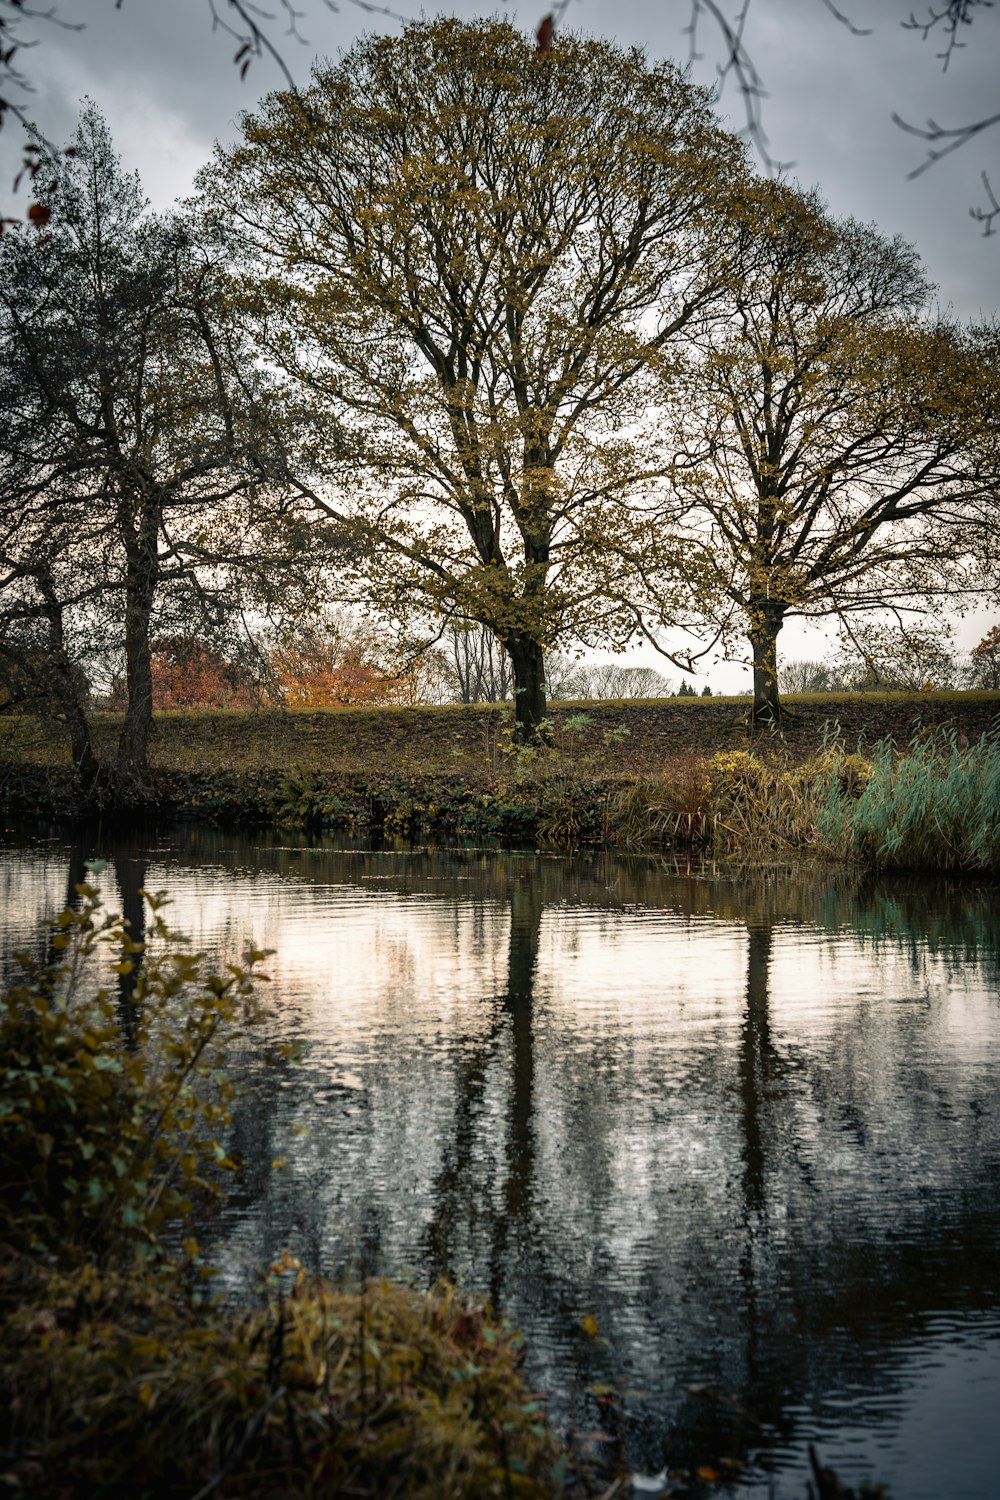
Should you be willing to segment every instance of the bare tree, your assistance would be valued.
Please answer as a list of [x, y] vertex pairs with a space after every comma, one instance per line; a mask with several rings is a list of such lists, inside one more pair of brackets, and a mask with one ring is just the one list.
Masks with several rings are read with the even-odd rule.
[[486, 628], [471, 622], [453, 622], [446, 630], [442, 649], [447, 677], [454, 697], [463, 704], [510, 701], [513, 693], [513, 682], [509, 658], [497, 638]]
[[917, 691], [928, 688], [949, 689], [959, 686], [961, 674], [955, 653], [953, 632], [943, 621], [930, 624], [875, 621], [849, 623], [841, 632], [839, 648], [827, 664], [831, 682], [852, 691]]
[[578, 658], [567, 652], [553, 650], [546, 653], [545, 660], [545, 674], [546, 690], [548, 698], [555, 701], [575, 699], [588, 697], [586, 668]]
[[653, 667], [631, 667], [618, 662], [608, 660], [580, 665], [584, 689], [577, 696], [600, 700], [615, 700], [656, 698], [673, 696], [673, 684]]
[[839, 685], [830, 666], [826, 663], [809, 660], [793, 660], [778, 666], [778, 681], [781, 694], [794, 694], [822, 693], [836, 691]]

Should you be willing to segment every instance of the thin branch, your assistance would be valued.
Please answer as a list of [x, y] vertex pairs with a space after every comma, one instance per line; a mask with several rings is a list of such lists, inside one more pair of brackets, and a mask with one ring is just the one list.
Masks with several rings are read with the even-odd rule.
[[[916, 178], [944, 157], [966, 145], [982, 133], [1000, 123], [1000, 112], [958, 127], [943, 127], [930, 117], [924, 127], [912, 125], [894, 112], [892, 118], [897, 127], [927, 142], [929, 147], [925, 160], [908, 174], [908, 181]], [[994, 0], [949, 0], [941, 10], [929, 6], [926, 18], [922, 20], [911, 12], [909, 19], [901, 24], [904, 29], [918, 32], [925, 41], [939, 26], [946, 37], [944, 50], [937, 55], [942, 63], [942, 71], [946, 72], [954, 52], [966, 45], [960, 38], [960, 28], [973, 25], [976, 10], [994, 8]], [[970, 215], [986, 225], [985, 234], [991, 234], [994, 211], [971, 208]], [[996, 202], [987, 181], [987, 192], [990, 202]]]
[[947, 71], [953, 53], [966, 45], [959, 39], [959, 27], [973, 24], [974, 16], [970, 13], [979, 8], [992, 9], [994, 0], [949, 0], [944, 9], [938, 11], [929, 6], [927, 18], [921, 21], [911, 12], [909, 19], [901, 23], [904, 29], [919, 32], [923, 40], [927, 40], [930, 34], [941, 24], [946, 37], [945, 50], [937, 55], [942, 62], [942, 71]]
[[[924, 161], [906, 175], [911, 180], [921, 175], [938, 161], [967, 144], [980, 134], [1000, 123], [1000, 112], [963, 126], [955, 127], [943, 127], [929, 117], [926, 126], [914, 126], [894, 112], [890, 118], [900, 129], [929, 143], [930, 148]], [[938, 142], [946, 143], [938, 146]]]
[[984, 236], [988, 237], [995, 233], [994, 227], [994, 220], [1000, 217], [1000, 202], [993, 190], [988, 176], [985, 169], [981, 174], [983, 184], [989, 206], [989, 208], [973, 207], [969, 210], [971, 217], [984, 225]]
[[[690, 38], [689, 58], [692, 63], [703, 58], [697, 47], [699, 22], [705, 14], [712, 20], [724, 43], [724, 61], [716, 65], [721, 90], [730, 74], [736, 79], [743, 100], [746, 122], [740, 133], [750, 140], [767, 170], [777, 176], [794, 164], [778, 162], [770, 154], [767, 135], [764, 128], [762, 102], [769, 96], [762, 77], [746, 45], [744, 34], [752, 0], [743, 0], [732, 22], [727, 18], [718, 0], [691, 0], [690, 22], [685, 29]], [[958, 127], [945, 127], [930, 118], [924, 126], [913, 125], [894, 112], [891, 118], [897, 127], [929, 143], [926, 159], [908, 174], [908, 179], [916, 178], [938, 161], [1000, 123], [1000, 112]], [[977, 11], [995, 8], [995, 0], [950, 0], [942, 7], [930, 7], [924, 20], [911, 13], [909, 19], [901, 23], [904, 29], [918, 32], [925, 39], [940, 26], [946, 37], [945, 50], [939, 54], [945, 71], [954, 52], [966, 44], [960, 40], [961, 28], [972, 25]], [[829, 13], [855, 37], [871, 35], [872, 29], [860, 27], [832, 0], [820, 0]], [[996, 210], [972, 208], [970, 214], [985, 225], [985, 234], [992, 234]], [[990, 188], [986, 187], [990, 204], [995, 201]]]
[[830, 0], [821, 0], [830, 13], [853, 35], [859, 37], [873, 35], [873, 28], [861, 28], [855, 23]]
[[744, 104], [745, 124], [739, 133], [749, 139], [769, 172], [778, 176], [795, 163], [779, 161], [771, 155], [763, 122], [762, 101], [768, 97], [762, 78], [744, 41], [744, 31], [752, 0], [743, 0], [741, 8], [731, 23], [716, 0], [691, 0], [690, 22], [685, 29], [690, 38], [689, 59], [692, 64], [701, 58], [697, 45], [699, 24], [704, 13], [711, 17], [722, 37], [726, 50], [725, 61], [717, 66], [720, 98], [729, 75], [735, 78]]
[[[212, 29], [226, 33], [239, 44], [233, 60], [239, 66], [241, 78], [245, 77], [252, 60], [266, 55], [271, 57], [283, 75], [290, 91], [297, 94], [298, 88], [284, 57], [269, 35], [265, 24], [278, 20], [276, 13], [262, 8], [251, 0], [224, 0], [227, 14], [234, 14], [235, 22], [228, 21], [219, 9], [223, 0], [206, 0], [212, 20]], [[285, 35], [306, 46], [308, 42], [298, 28], [306, 13], [296, 8], [291, 0], [279, 0], [280, 9], [287, 23]], [[369, 0], [347, 0], [352, 5], [368, 14], [381, 15], [404, 24], [411, 18]], [[321, 0], [326, 9], [333, 13], [339, 13], [338, 0]], [[116, 0], [116, 8], [121, 8], [124, 0]]]
[[[726, 50], [725, 61], [717, 66], [720, 96], [726, 80], [731, 75], [735, 78], [743, 100], [746, 123], [740, 133], [749, 139], [768, 171], [778, 176], [795, 164], [791, 161], [782, 162], [772, 157], [768, 148], [768, 138], [764, 128], [762, 103], [768, 96], [762, 77], [746, 45], [744, 35], [752, 0], [743, 0], [740, 9], [732, 21], [727, 18], [716, 0], [691, 0], [691, 18], [685, 30], [690, 38], [689, 58], [692, 63], [704, 55], [697, 51], [698, 26], [702, 15], [707, 14], [714, 22], [723, 40]], [[831, 0], [820, 0], [832, 16], [855, 36], [871, 35], [870, 29], [861, 28]]]
[[[14, 62], [15, 55], [38, 46], [38, 38], [25, 42], [15, 29], [27, 20], [42, 21], [65, 31], [78, 32], [85, 29], [85, 22], [69, 22], [60, 17], [54, 5], [45, 10], [32, 9], [15, 0], [0, 0], [0, 76], [5, 90], [12, 85], [26, 93], [37, 92], [27, 75]], [[5, 94], [0, 97], [0, 128], [2, 128], [4, 111], [10, 110], [22, 123], [27, 123], [22, 113]]]

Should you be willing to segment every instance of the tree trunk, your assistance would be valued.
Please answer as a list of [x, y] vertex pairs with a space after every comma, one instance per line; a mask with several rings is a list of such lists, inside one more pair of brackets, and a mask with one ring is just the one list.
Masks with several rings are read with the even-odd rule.
[[751, 600], [750, 611], [751, 626], [749, 632], [753, 656], [753, 699], [752, 722], [776, 725], [782, 716], [782, 707], [779, 700], [777, 672], [777, 638], [783, 622], [784, 609], [771, 600]]
[[81, 784], [89, 796], [97, 784], [100, 774], [100, 765], [94, 753], [89, 727], [83, 710], [75, 696], [66, 714], [70, 736], [72, 760]]
[[518, 742], [523, 744], [536, 742], [546, 717], [547, 708], [545, 687], [543, 650], [539, 642], [529, 636], [519, 634], [507, 638], [504, 643], [512, 665], [515, 714], [515, 736]]
[[117, 768], [126, 794], [143, 786], [147, 767], [148, 741], [152, 717], [153, 691], [150, 646], [150, 623], [158, 579], [157, 537], [158, 527], [155, 510], [151, 507], [142, 515], [133, 535], [126, 542], [128, 577], [126, 592], [125, 637], [127, 704], [117, 753]]
[[127, 595], [125, 633], [127, 702], [118, 748], [117, 762], [119, 771], [128, 776], [143, 779], [147, 763], [149, 729], [152, 715], [152, 677], [149, 638], [151, 595], [148, 602], [141, 593], [130, 588]]
[[51, 678], [57, 703], [63, 715], [70, 736], [72, 761], [86, 793], [91, 793], [99, 777], [100, 768], [94, 750], [89, 726], [80, 696], [77, 678], [66, 650], [62, 606], [57, 597], [51, 575], [47, 572], [37, 575], [37, 582], [43, 601], [43, 607], [48, 627], [48, 646], [51, 664]]

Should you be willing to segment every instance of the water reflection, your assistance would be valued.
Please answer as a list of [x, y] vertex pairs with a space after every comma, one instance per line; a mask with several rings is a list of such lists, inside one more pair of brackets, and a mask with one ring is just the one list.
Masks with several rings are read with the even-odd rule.
[[[248, 939], [279, 949], [270, 1024], [276, 1036], [305, 1043], [305, 1062], [262, 1071], [246, 1056], [247, 1093], [232, 1126], [246, 1175], [211, 1234], [226, 1284], [235, 1292], [252, 1284], [252, 1268], [290, 1241], [308, 1262], [328, 1271], [449, 1274], [487, 1293], [530, 1334], [533, 1379], [578, 1427], [619, 1425], [633, 1464], [741, 1461], [741, 1489], [801, 1495], [805, 1439], [815, 1435], [851, 1479], [873, 1466], [899, 1496], [994, 1493], [983, 1392], [1000, 1399], [1000, 1119], [998, 1113], [1000, 911], [989, 887], [868, 881], [850, 873], [681, 871], [654, 859], [290, 847], [190, 828], [72, 851], [59, 842], [9, 848], [2, 870], [11, 947], [33, 930], [77, 858], [108, 855], [107, 899], [135, 913], [140, 882], [172, 893], [172, 920], [200, 945], [235, 953]], [[610, 1415], [587, 1389], [603, 1383], [621, 1394]], [[580, 1329], [586, 1313], [598, 1316], [604, 1344]]]

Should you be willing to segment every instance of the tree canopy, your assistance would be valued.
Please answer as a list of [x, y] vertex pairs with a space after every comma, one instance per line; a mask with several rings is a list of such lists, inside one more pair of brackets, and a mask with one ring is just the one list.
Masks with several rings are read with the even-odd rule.
[[305, 95], [275, 94], [243, 122], [243, 140], [202, 177], [203, 201], [218, 214], [243, 257], [264, 356], [294, 383], [302, 441], [292, 479], [360, 560], [357, 585], [385, 604], [484, 625], [501, 641], [512, 662], [518, 728], [530, 734], [545, 714], [543, 652], [564, 636], [621, 645], [635, 628], [636, 606], [629, 559], [644, 532], [643, 501], [670, 460], [656, 413], [680, 346], [720, 297], [732, 278], [738, 241], [731, 210], [748, 176], [744, 151], [713, 119], [707, 94], [688, 84], [676, 68], [596, 40], [562, 36], [543, 54], [506, 22], [441, 20], [408, 26], [399, 38], [367, 37], [337, 64], [320, 67]]
[[74, 733], [74, 759], [87, 777], [95, 773], [74, 666], [95, 669], [104, 680], [123, 670], [128, 696], [115, 773], [122, 785], [143, 776], [153, 696], [150, 649], [154, 629], [216, 628], [235, 598], [234, 564], [253, 556], [243, 499], [262, 478], [262, 403], [259, 376], [234, 343], [220, 260], [210, 247], [195, 242], [189, 222], [150, 215], [137, 179], [122, 172], [100, 111], [87, 105], [72, 150], [46, 200], [48, 217], [41, 233], [26, 228], [5, 237], [0, 248], [0, 585], [5, 653], [47, 662], [47, 678]]
[[671, 558], [681, 535], [690, 582], [702, 591], [704, 617], [721, 633], [748, 635], [753, 653], [755, 712], [771, 718], [778, 710], [776, 644], [783, 622], [791, 616], [850, 615], [983, 586], [976, 564], [996, 516], [1000, 390], [995, 329], [966, 330], [928, 311], [930, 289], [912, 247], [852, 221], [835, 221], [815, 198], [776, 184], [760, 183], [754, 216], [756, 253], [689, 362], [689, 399], [669, 409], [679, 459], [663, 520]]

